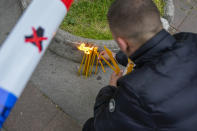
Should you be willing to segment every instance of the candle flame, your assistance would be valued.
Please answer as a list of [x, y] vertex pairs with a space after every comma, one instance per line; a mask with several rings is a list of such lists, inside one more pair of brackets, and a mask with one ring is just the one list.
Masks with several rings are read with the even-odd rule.
[[[77, 48], [82, 51], [86, 54], [90, 54], [94, 49], [95, 47], [94, 46], [90, 47], [86, 46], [86, 44], [85, 43], [81, 43]], [[98, 49], [97, 46], [96, 48]]]

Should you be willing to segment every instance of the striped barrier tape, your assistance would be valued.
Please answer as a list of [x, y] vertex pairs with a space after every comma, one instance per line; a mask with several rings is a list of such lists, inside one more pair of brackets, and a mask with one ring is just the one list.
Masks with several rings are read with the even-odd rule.
[[74, 0], [33, 0], [30, 5], [24, 13], [12, 31], [3, 44], [0, 50], [0, 128], [1, 128], [5, 120], [8, 116], [15, 103], [20, 96], [35, 69], [44, 53], [49, 45], [51, 40], [54, 36], [59, 26], [67, 13], [67, 12], [73, 1]]

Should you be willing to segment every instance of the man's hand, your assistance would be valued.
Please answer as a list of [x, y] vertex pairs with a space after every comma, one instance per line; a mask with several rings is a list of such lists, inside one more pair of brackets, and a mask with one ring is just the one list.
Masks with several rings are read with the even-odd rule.
[[[99, 58], [97, 59], [101, 59], [100, 55], [101, 56], [103, 56], [106, 60], [110, 61], [110, 58], [105, 50], [103, 51], [99, 54]], [[115, 55], [116, 54], [112, 52], [114, 58]]]
[[114, 72], [112, 73], [111, 78], [109, 85], [116, 87], [117, 87], [117, 82], [119, 78], [123, 76], [123, 71], [121, 70], [119, 74], [117, 74]]

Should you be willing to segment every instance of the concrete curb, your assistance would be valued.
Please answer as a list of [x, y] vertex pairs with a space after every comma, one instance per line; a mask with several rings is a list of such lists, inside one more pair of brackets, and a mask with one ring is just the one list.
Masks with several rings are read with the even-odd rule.
[[[110, 49], [115, 52], [119, 50], [119, 48], [114, 40], [101, 40], [89, 39], [73, 35], [67, 32], [60, 29], [58, 29], [58, 30], [55, 37], [54, 38], [51, 45], [49, 46], [49, 50], [58, 55], [67, 59], [69, 59], [76, 62], [80, 62], [82, 58], [82, 53], [78, 52], [74, 43], [77, 42], [84, 42], [93, 43], [96, 45], [102, 50], [104, 45], [105, 45]], [[169, 27], [169, 23], [173, 20], [174, 16], [174, 7], [173, 0], [165, 0], [167, 5], [165, 9], [165, 14], [164, 18], [161, 18], [163, 25], [168, 31]], [[31, 2], [33, 0], [19, 0], [22, 10], [25, 10]]]
[[164, 18], [168, 20], [169, 23], [171, 23], [174, 19], [175, 8], [173, 0], [165, 0], [166, 4], [165, 9], [164, 7], [165, 14]]

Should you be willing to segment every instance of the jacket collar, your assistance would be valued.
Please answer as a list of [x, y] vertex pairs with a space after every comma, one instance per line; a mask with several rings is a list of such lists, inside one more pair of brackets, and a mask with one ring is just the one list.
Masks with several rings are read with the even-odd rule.
[[150, 58], [161, 53], [161, 51], [171, 48], [176, 41], [174, 37], [165, 30], [163, 29], [152, 38], [148, 41], [141, 47], [132, 55], [129, 58], [134, 61], [135, 64], [139, 64], [147, 60], [150, 60]]

